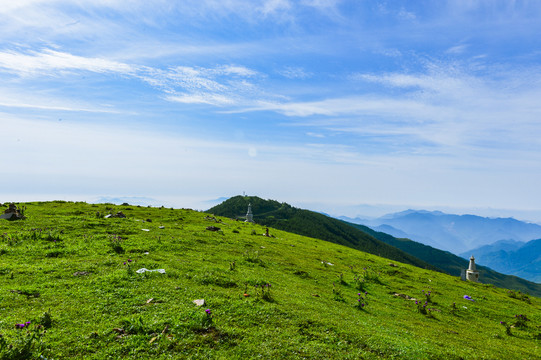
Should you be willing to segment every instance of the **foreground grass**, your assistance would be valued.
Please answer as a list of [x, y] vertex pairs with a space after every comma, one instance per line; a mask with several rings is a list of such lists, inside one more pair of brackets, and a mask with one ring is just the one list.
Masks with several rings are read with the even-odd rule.
[[[269, 237], [263, 236], [266, 228], [189, 210], [58, 202], [25, 204], [27, 220], [12, 222], [0, 220], [0, 359], [43, 357], [50, 359], [165, 358], [299, 358], [322, 359], [332, 358], [477, 359], [537, 359], [541, 357], [541, 299], [485, 285], [462, 282], [457, 278], [399, 263], [333, 244], [272, 229]], [[103, 215], [122, 211], [128, 217], [104, 219]], [[155, 272], [135, 273], [140, 268], [165, 270], [165, 274]], [[527, 315], [524, 327], [515, 315]], [[192, 302], [204, 298], [205, 304], [199, 307]], [[429, 290], [430, 294], [426, 312], [423, 307]], [[219, 231], [206, 230], [210, 226], [219, 227]], [[23, 329], [14, 327], [30, 321]], [[475, 301], [464, 299], [465, 294]]]

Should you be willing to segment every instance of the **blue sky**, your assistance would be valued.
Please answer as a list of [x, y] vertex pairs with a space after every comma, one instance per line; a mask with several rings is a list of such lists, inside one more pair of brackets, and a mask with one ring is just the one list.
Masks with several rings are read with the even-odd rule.
[[189, 0], [185, 1], [93, 0], [21, 0], [2, 4], [0, 16], [0, 120], [3, 151], [0, 201], [65, 199], [91, 201], [108, 198], [138, 199], [176, 207], [209, 208], [209, 200], [245, 193], [335, 214], [354, 216], [407, 208], [426, 208], [540, 220], [541, 129], [541, 3], [536, 1], [473, 1]]

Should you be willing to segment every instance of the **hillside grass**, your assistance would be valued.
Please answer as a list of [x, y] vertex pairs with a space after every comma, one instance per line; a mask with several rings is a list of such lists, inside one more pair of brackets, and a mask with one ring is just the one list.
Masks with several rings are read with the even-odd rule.
[[[214, 359], [259, 358], [268, 359], [378, 359], [537, 359], [541, 357], [541, 299], [487, 285], [464, 282], [458, 278], [393, 261], [342, 246], [269, 228], [269, 238], [264, 227], [190, 210], [61, 202], [18, 204], [26, 207], [26, 220], [0, 222], [0, 359], [33, 358], [62, 359], [73, 358], [96, 359], [162, 359], [173, 358]], [[122, 211], [128, 218], [103, 218], [105, 214]], [[140, 268], [165, 270], [165, 274], [155, 272], [135, 273]], [[422, 309], [430, 290], [429, 312]], [[525, 327], [515, 315], [526, 315]], [[195, 299], [204, 299], [204, 306], [193, 304]], [[217, 231], [206, 230], [211, 226], [221, 228]], [[30, 322], [21, 329], [15, 325]]]

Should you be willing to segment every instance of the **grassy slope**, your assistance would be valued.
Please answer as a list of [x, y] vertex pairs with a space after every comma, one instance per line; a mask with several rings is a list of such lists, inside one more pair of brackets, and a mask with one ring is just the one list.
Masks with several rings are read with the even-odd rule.
[[253, 197], [235, 196], [208, 210], [211, 213], [235, 219], [239, 214], [245, 213], [249, 202], [251, 203], [254, 215], [254, 219], [257, 223], [290, 232], [319, 239], [346, 246], [390, 259], [433, 270], [439, 270], [434, 266], [411, 255], [385, 243], [368, 234], [340, 221], [319, 213], [292, 207], [285, 203]]
[[[356, 224], [346, 223], [371, 235], [380, 240], [420, 259], [426, 261], [452, 275], [456, 276], [460, 276], [462, 270], [468, 267], [469, 261], [464, 259], [449, 252], [441, 250], [407, 239], [400, 239], [384, 233], [375, 231], [365, 226]], [[484, 266], [476, 266], [480, 272], [480, 281], [484, 283], [489, 283], [500, 287], [518, 290], [541, 298], [541, 285], [515, 276], [502, 274]]]
[[[52, 325], [41, 338], [45, 357], [57, 359], [72, 358], [102, 359], [107, 358], [222, 358], [325, 359], [329, 358], [480, 359], [533, 359], [541, 357], [541, 298], [530, 297], [530, 303], [510, 296], [507, 291], [486, 285], [463, 282], [454, 277], [400, 263], [395, 267], [386, 259], [338, 245], [273, 229], [270, 238], [261, 235], [265, 230], [263, 226], [224, 219], [214, 220], [203, 213], [193, 211], [75, 203], [27, 203], [27, 220], [14, 222], [0, 221], [0, 331], [2, 339], [20, 349], [16, 341], [27, 331], [14, 328], [14, 324], [32, 320], [30, 331], [34, 330], [44, 311], [52, 314]], [[422, 299], [424, 291], [432, 291], [431, 316], [418, 313], [414, 301], [392, 295], [398, 293]], [[499, 321], [513, 322], [516, 314], [526, 314], [529, 320], [526, 328], [514, 328], [508, 336]], [[362, 310], [355, 307], [358, 297], [354, 277], [362, 277], [367, 306]], [[95, 218], [96, 211], [114, 213], [120, 209], [129, 217], [125, 219]], [[270, 296], [262, 296], [254, 285], [272, 283]], [[136, 274], [130, 270], [164, 268], [167, 274], [150, 273]], [[119, 237], [123, 253], [114, 251], [112, 244]], [[191, 302], [195, 299], [205, 299], [206, 305], [200, 309]], [[212, 310], [212, 323], [208, 322], [204, 308]], [[219, 226], [222, 231], [207, 231], [206, 226]], [[475, 302], [464, 300], [465, 293], [474, 298]], [[132, 259], [130, 268], [122, 263]]]
[[[373, 254], [424, 268], [446, 272], [451, 275], [460, 276], [461, 270], [467, 268], [468, 261], [450, 253], [406, 239], [398, 239], [384, 233], [374, 231], [365, 226], [349, 223], [307, 210], [294, 208], [287, 204], [271, 200], [266, 200], [256, 197], [249, 197], [235, 196], [207, 211], [223, 216], [234, 218], [246, 212], [248, 203], [252, 204], [255, 219], [259, 223], [295, 233], [328, 241], [364, 251]], [[524, 292], [541, 297], [541, 285], [510, 275], [505, 275], [480, 265], [481, 281], [501, 287]]]

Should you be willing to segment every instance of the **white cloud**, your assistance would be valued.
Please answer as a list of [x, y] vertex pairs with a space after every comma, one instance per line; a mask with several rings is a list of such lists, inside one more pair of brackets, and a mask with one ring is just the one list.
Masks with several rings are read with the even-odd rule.
[[[244, 66], [230, 64], [222, 65], [212, 68], [178, 66], [162, 69], [119, 62], [101, 58], [90, 58], [50, 49], [44, 49], [40, 51], [21, 52], [11, 51], [0, 52], [0, 70], [26, 78], [47, 76], [58, 77], [66, 76], [70, 72], [86, 72], [119, 74], [126, 77], [139, 79], [164, 92], [167, 100], [180, 103], [195, 103], [219, 106], [235, 104], [249, 94], [253, 95], [261, 91], [246, 79], [258, 77], [259, 73]], [[9, 106], [45, 108], [68, 110], [72, 106], [50, 105], [36, 103], [32, 104], [12, 97], [9, 101], [3, 100], [2, 105]], [[80, 106], [80, 110], [87, 111]]]
[[173, 102], [188, 104], [204, 104], [216, 106], [233, 105], [237, 102], [233, 99], [223, 95], [206, 93], [202, 94], [195, 94], [182, 94], [167, 96], [166, 100]]
[[278, 12], [285, 11], [289, 10], [291, 7], [290, 1], [288, 0], [265, 0], [262, 5], [261, 10], [261, 12], [265, 15], [273, 14]]
[[306, 79], [311, 77], [314, 75], [311, 73], [306, 71], [304, 68], [300, 67], [294, 67], [288, 66], [278, 71], [279, 74], [287, 78], [292, 79]]
[[449, 48], [449, 49], [446, 50], [446, 53], [458, 55], [458, 54], [462, 54], [468, 49], [469, 45], [465, 44], [460, 44], [462, 45], [457, 45]]
[[41, 52], [33, 51], [26, 53], [11, 51], [6, 51], [0, 52], [0, 67], [6, 71], [20, 76], [24, 76], [56, 74], [55, 71], [62, 71], [79, 70], [100, 73], [112, 72], [130, 75], [135, 75], [137, 68], [131, 65], [121, 63], [101, 58], [91, 58], [73, 55], [71, 54], [50, 49], [43, 49]]

